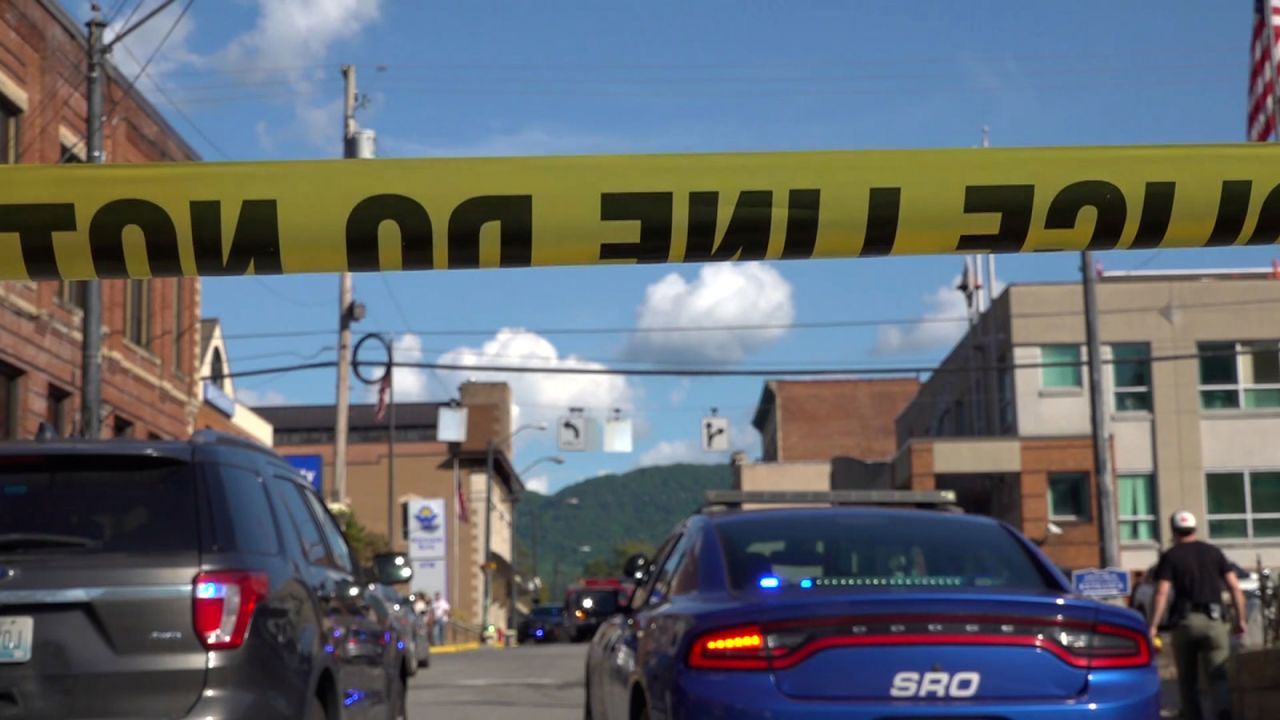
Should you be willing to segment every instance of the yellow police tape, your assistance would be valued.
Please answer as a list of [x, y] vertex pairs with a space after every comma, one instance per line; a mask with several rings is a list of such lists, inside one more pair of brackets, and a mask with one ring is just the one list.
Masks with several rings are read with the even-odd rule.
[[11, 166], [0, 168], [0, 279], [68, 279], [192, 275], [223, 275], [851, 257], [895, 255], [1275, 244], [1280, 237], [1280, 146], [1258, 145], [894, 151], [469, 159], [445, 159], [79, 166]]

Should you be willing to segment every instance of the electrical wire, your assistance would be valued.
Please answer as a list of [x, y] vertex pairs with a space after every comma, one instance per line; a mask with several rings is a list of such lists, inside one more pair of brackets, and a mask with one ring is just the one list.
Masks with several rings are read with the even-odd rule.
[[[148, 75], [149, 79], [154, 89], [166, 100], [169, 105], [205, 142], [216, 154], [226, 160], [232, 160], [231, 155], [215, 142], [175, 100], [153, 75]], [[135, 62], [141, 62], [126, 44], [121, 46]]]

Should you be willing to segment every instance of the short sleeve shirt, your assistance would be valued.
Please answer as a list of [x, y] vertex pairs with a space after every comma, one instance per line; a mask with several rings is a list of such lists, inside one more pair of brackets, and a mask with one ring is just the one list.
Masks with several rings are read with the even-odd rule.
[[1156, 579], [1169, 581], [1172, 586], [1174, 601], [1184, 613], [1190, 605], [1204, 605], [1221, 602], [1225, 575], [1232, 567], [1220, 549], [1207, 543], [1195, 541], [1176, 545], [1165, 552], [1161, 557], [1155, 572]]

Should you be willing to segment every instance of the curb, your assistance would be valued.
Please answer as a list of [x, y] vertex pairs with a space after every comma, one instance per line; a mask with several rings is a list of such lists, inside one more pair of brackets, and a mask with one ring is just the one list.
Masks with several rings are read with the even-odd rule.
[[431, 646], [431, 654], [450, 654], [473, 651], [479, 649], [481, 646], [479, 642], [471, 642], [467, 643], [462, 643], [439, 645]]

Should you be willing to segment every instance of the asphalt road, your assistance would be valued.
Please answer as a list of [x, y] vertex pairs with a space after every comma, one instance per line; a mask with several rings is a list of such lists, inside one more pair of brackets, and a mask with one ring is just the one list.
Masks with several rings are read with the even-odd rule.
[[409, 683], [410, 720], [577, 720], [583, 716], [583, 674], [587, 644], [529, 645], [511, 649], [482, 649], [470, 652], [432, 656], [431, 667], [420, 671]]

